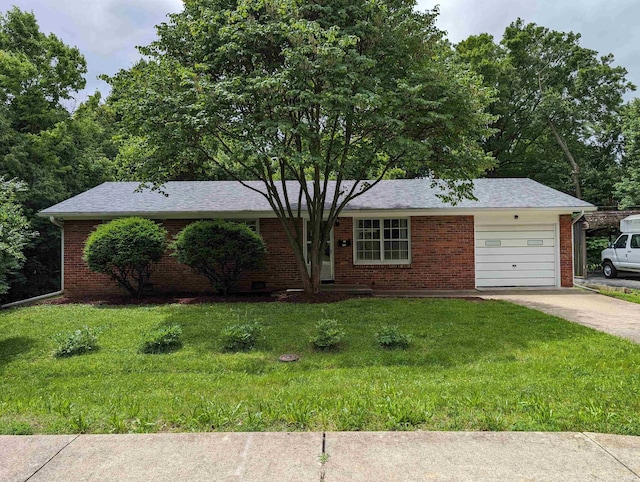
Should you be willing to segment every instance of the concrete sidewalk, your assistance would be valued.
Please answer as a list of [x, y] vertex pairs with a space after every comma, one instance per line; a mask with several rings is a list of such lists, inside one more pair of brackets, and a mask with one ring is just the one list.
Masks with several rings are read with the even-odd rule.
[[480, 432], [329, 432], [317, 433], [224, 433], [37, 436], [0, 436], [0, 481], [57, 481], [61, 480], [126, 481], [347, 481], [489, 480], [640, 481], [640, 437], [582, 433]]

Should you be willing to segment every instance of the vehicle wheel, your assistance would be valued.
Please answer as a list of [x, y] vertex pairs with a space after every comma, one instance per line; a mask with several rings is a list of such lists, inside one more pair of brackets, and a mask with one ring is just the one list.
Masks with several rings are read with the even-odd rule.
[[616, 278], [617, 276], [617, 271], [616, 269], [611, 262], [607, 261], [603, 263], [603, 273], [606, 278]]

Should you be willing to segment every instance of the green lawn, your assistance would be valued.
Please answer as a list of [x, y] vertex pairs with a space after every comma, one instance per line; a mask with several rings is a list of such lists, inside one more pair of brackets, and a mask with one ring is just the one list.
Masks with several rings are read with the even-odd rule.
[[601, 291], [602, 294], [620, 299], [627, 301], [636, 303], [640, 303], [640, 290], [633, 290], [629, 293], [625, 293], [610, 291]]
[[[173, 431], [354, 430], [531, 430], [607, 432], [640, 435], [640, 346], [522, 307], [499, 301], [355, 299], [333, 304], [246, 303], [207, 305], [173, 305], [146, 307], [39, 306], [0, 312], [0, 433], [139, 432]], [[265, 327], [265, 339], [255, 352], [237, 354], [221, 353], [219, 335], [223, 326], [240, 321], [259, 320]], [[52, 335], [86, 326], [100, 328], [100, 349], [93, 354], [54, 360]], [[183, 326], [184, 348], [166, 355], [144, 355], [136, 353], [143, 331], [169, 321]], [[337, 353], [316, 353], [307, 341], [318, 318], [339, 318], [349, 338]], [[396, 324], [413, 335], [413, 344], [405, 351], [382, 350], [375, 345], [374, 334], [383, 324]], [[295, 363], [279, 363], [276, 358], [282, 353], [299, 353], [302, 359]]]

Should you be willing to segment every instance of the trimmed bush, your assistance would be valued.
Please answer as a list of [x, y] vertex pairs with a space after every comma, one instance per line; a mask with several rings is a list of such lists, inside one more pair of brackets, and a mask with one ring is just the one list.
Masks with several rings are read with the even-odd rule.
[[185, 227], [177, 236], [172, 246], [177, 261], [190, 267], [208, 279], [220, 294], [226, 294], [236, 286], [239, 279], [244, 271], [261, 268], [266, 252], [266, 248], [261, 237], [245, 225], [219, 220], [212, 221], [197, 221]]
[[181, 338], [182, 332], [181, 326], [177, 324], [170, 324], [157, 327], [154, 329], [146, 333], [143, 341], [138, 352], [145, 354], [157, 354], [168, 353], [177, 349], [182, 346]]
[[315, 335], [311, 336], [309, 341], [313, 344], [316, 349], [325, 350], [336, 348], [345, 336], [345, 333], [337, 320], [333, 319], [321, 319], [315, 325]]
[[53, 356], [57, 358], [61, 358], [75, 356], [94, 351], [98, 348], [97, 343], [97, 330], [86, 327], [76, 330], [70, 333], [59, 333], [53, 337], [57, 345], [55, 350]]
[[238, 324], [230, 325], [223, 330], [221, 335], [222, 339], [222, 346], [225, 351], [248, 351], [254, 348], [262, 331], [262, 325], [257, 322], [252, 322], [250, 323]]
[[390, 326], [386, 325], [381, 328], [381, 330], [375, 334], [376, 340], [381, 347], [390, 349], [397, 348], [404, 349], [408, 347], [411, 341], [411, 335], [400, 333], [398, 325]]
[[135, 296], [142, 296], [145, 285], [149, 282], [153, 265], [158, 262], [166, 250], [167, 246], [167, 231], [163, 228], [150, 220], [137, 217], [129, 217], [115, 220], [99, 226], [88, 238], [84, 250], [84, 259], [92, 271], [108, 275], [131, 294]]

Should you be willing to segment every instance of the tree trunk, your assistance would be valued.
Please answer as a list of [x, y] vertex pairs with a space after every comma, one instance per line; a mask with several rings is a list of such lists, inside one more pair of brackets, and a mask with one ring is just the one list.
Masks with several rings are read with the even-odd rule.
[[562, 149], [570, 163], [572, 168], [572, 177], [574, 185], [575, 191], [575, 195], [578, 199], [582, 199], [582, 195], [580, 179], [580, 169], [572, 154], [562, 136], [560, 135], [552, 121], [548, 120], [548, 124], [552, 131], [556, 140]]

